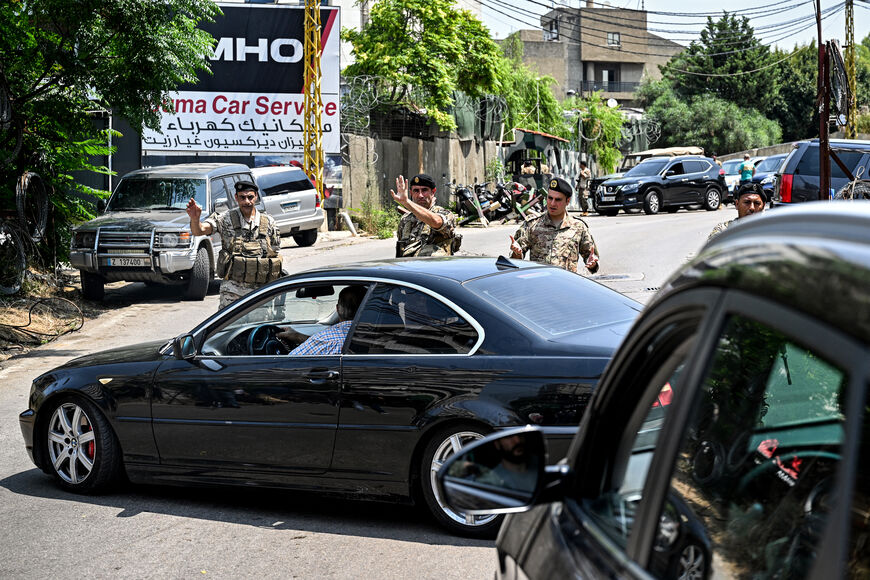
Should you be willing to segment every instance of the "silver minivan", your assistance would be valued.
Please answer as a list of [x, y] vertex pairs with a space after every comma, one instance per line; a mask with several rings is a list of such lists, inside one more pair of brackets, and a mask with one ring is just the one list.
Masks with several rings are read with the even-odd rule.
[[310, 246], [316, 242], [318, 230], [325, 219], [317, 191], [314, 185], [301, 168], [285, 166], [258, 167], [251, 170], [258, 186], [266, 212], [274, 218], [281, 235], [291, 235], [298, 246]]

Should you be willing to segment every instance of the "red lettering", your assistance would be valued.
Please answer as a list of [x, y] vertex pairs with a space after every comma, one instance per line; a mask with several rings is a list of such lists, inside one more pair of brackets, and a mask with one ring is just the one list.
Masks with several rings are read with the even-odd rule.
[[336, 114], [336, 103], [332, 102], [330, 102], [325, 105], [325, 114], [329, 116], [332, 116]]
[[227, 101], [226, 97], [222, 95], [217, 95], [213, 101], [212, 108], [216, 114], [223, 114], [226, 110], [226, 108], [223, 108], [223, 104]]
[[293, 103], [295, 106], [296, 114], [301, 116], [304, 112], [304, 102], [298, 102], [298, 101]]
[[267, 113], [269, 110], [269, 98], [265, 96], [259, 96], [256, 100], [256, 104], [255, 113], [261, 115]]
[[286, 105], [279, 102], [273, 102], [271, 106], [271, 113], [274, 115], [280, 115], [285, 114], [284, 111], [286, 111]]

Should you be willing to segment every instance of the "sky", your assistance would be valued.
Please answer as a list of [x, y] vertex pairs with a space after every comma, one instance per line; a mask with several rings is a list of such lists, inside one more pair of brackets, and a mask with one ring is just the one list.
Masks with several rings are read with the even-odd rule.
[[[694, 0], [690, 3], [682, 0], [595, 0], [596, 7], [608, 4], [619, 8], [644, 9], [648, 11], [648, 28], [651, 33], [685, 45], [697, 37], [697, 32], [703, 28], [707, 14], [721, 14], [724, 6], [729, 12], [745, 13], [759, 38], [766, 44], [790, 51], [796, 44], [805, 44], [818, 37], [814, 14], [814, 2], [810, 0], [732, 0], [726, 3], [719, 0]], [[576, 8], [582, 6], [579, 0], [480, 0], [482, 7], [482, 19], [495, 38], [503, 38], [515, 30], [539, 28], [539, 15], [547, 12], [551, 6], [558, 5]], [[822, 36], [824, 41], [838, 39], [843, 46], [845, 39], [845, 10], [841, 1], [821, 0], [822, 12], [832, 11], [822, 22]], [[859, 42], [870, 33], [870, 0], [854, 0], [855, 41]], [[470, 0], [456, 0], [459, 7], [468, 7]], [[682, 16], [671, 14], [653, 14], [652, 11], [686, 14]]]

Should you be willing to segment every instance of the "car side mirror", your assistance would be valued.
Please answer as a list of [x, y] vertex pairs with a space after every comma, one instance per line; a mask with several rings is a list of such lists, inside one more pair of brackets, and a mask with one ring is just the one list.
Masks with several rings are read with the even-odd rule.
[[664, 175], [665, 178], [670, 177], [674, 175], [676, 175], [676, 173], [675, 171], [671, 169], [672, 170], [667, 170]]
[[176, 359], [181, 360], [191, 360], [196, 354], [195, 343], [192, 335], [186, 334], [175, 338], [173, 342], [173, 353]]
[[548, 498], [552, 501], [551, 489], [567, 479], [567, 465], [548, 466], [544, 431], [536, 427], [523, 427], [499, 432], [476, 442], [450, 457], [440, 469], [436, 478], [440, 496], [451, 509], [468, 514], [488, 514], [520, 512]]

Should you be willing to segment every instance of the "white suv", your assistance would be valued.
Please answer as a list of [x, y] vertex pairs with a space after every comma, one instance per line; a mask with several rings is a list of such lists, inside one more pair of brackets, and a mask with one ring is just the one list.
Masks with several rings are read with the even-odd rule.
[[295, 167], [281, 166], [253, 168], [251, 171], [260, 190], [260, 195], [266, 212], [274, 218], [281, 235], [291, 235], [298, 246], [310, 246], [315, 243], [319, 229], [324, 220], [324, 214], [320, 204], [320, 198], [314, 185], [303, 170]]

